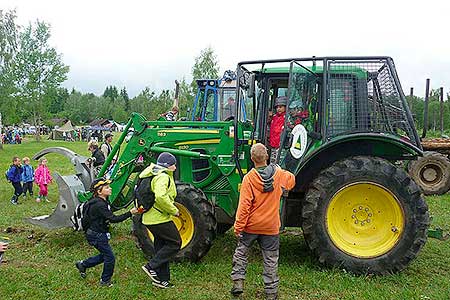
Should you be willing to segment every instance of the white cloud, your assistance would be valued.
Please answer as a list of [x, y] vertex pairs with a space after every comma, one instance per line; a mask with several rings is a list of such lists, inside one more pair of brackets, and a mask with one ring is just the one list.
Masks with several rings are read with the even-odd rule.
[[0, 6], [4, 9], [17, 8], [19, 23], [25, 25], [37, 19], [50, 23], [52, 27], [52, 43], [63, 56], [64, 60], [71, 68], [66, 86], [100, 94], [107, 85], [126, 86], [132, 96], [136, 94], [146, 86], [156, 90], [173, 88], [173, 80], [189, 75], [196, 56], [207, 46], [212, 46], [218, 56], [222, 70], [234, 69], [237, 62], [242, 60], [293, 57], [351, 55], [388, 55], [394, 58], [405, 93], [409, 93], [409, 87], [414, 86], [418, 95], [423, 95], [425, 79], [431, 77], [433, 89], [443, 85], [447, 92], [450, 88], [450, 46], [447, 36], [447, 16], [450, 6], [446, 1], [429, 1], [420, 3], [380, 0], [375, 2], [346, 0], [338, 1], [220, 1], [50, 1], [0, 0]]

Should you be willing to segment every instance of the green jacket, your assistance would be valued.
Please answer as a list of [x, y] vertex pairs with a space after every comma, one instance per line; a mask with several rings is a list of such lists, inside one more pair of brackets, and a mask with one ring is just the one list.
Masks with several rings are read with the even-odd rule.
[[159, 224], [171, 221], [173, 216], [178, 213], [178, 209], [174, 204], [174, 200], [177, 194], [176, 187], [172, 172], [163, 167], [152, 163], [151, 165], [142, 171], [139, 175], [140, 178], [144, 178], [150, 176], [154, 176], [151, 182], [151, 188], [155, 195], [155, 204], [151, 209], [143, 214], [142, 223], [146, 225], [152, 225]]

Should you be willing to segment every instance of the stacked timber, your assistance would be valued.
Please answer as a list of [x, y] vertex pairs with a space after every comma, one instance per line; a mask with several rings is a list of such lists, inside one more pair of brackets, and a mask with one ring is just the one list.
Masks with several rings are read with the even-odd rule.
[[421, 142], [424, 151], [435, 151], [441, 153], [450, 154], [450, 139], [446, 138], [432, 138], [430, 139], [423, 139]]

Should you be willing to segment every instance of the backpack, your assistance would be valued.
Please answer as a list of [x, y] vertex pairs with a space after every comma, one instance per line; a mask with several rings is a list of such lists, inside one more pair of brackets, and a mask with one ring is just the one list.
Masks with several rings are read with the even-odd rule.
[[[143, 178], [139, 178], [135, 186], [134, 191], [135, 206], [138, 208], [143, 207], [143, 212], [150, 210], [153, 206], [155, 202], [155, 195], [151, 188], [151, 183], [154, 177], [153, 175], [148, 177]], [[155, 207], [154, 208], [158, 211], [162, 213], [160, 210]], [[170, 181], [169, 179], [168, 188], [170, 185]]]
[[92, 202], [90, 199], [89, 201], [81, 203], [80, 203], [76, 206], [74, 211], [73, 216], [70, 217], [71, 223], [72, 221], [73, 226], [72, 226], [75, 231], [86, 231], [90, 226], [90, 220], [88, 212], [88, 210]]
[[7, 181], [7, 182], [11, 182], [10, 178], [8, 174], [10, 171], [12, 167], [12, 165], [9, 169], [8, 167], [8, 170], [5, 171], [5, 177]]
[[153, 191], [151, 189], [151, 182], [154, 177], [155, 176], [151, 176], [143, 178], [138, 178], [138, 180], [134, 188], [134, 192], [135, 206], [138, 208], [143, 207], [143, 211], [145, 212], [151, 209], [153, 206], [155, 202], [155, 195]]

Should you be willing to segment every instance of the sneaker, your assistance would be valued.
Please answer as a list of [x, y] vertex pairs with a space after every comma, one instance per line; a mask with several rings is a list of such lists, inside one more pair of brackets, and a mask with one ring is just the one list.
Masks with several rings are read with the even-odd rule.
[[152, 285], [160, 288], [163, 289], [174, 287], [174, 285], [167, 281], [162, 281], [158, 282], [152, 282]]
[[157, 275], [156, 271], [155, 271], [151, 269], [146, 265], [143, 265], [142, 267], [143, 271], [147, 274], [154, 283], [161, 283], [161, 281]]
[[18, 204], [18, 202], [16, 198], [13, 198], [9, 201], [11, 201], [11, 204], [16, 205]]
[[113, 285], [114, 284], [110, 281], [108, 281], [104, 282], [103, 280], [100, 280], [99, 285], [103, 287], [112, 287]]
[[84, 278], [86, 278], [86, 268], [82, 263], [82, 261], [79, 261], [75, 263], [75, 265], [79, 272], [81, 277]]
[[51, 201], [46, 197], [44, 197], [44, 200], [49, 203]]
[[38, 196], [36, 199], [36, 203], [37, 201], [38, 203], [42, 201], [41, 200]]

